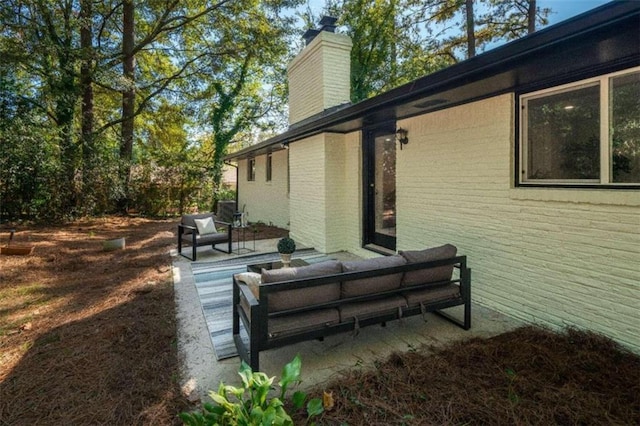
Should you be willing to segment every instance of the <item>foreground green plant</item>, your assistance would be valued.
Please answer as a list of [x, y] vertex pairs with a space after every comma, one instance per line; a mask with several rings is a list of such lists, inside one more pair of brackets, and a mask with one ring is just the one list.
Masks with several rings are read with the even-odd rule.
[[[275, 377], [270, 378], [262, 372], [253, 372], [246, 363], [242, 362], [239, 372], [242, 382], [242, 387], [237, 387], [221, 384], [217, 392], [213, 391], [209, 393], [215, 404], [205, 403], [202, 412], [182, 413], [178, 415], [184, 423], [190, 426], [217, 425], [236, 425], [240, 426], [261, 425], [293, 425], [292, 419], [284, 408], [285, 395], [289, 386], [300, 383], [301, 369], [301, 358], [297, 355], [292, 361], [284, 366], [281, 379], [278, 384], [280, 388], [279, 396], [269, 398], [270, 391], [277, 391], [273, 384]], [[324, 412], [322, 399], [311, 399], [306, 405], [308, 420]], [[305, 392], [297, 391], [292, 396], [291, 401], [295, 409], [300, 409], [304, 406], [307, 396]]]

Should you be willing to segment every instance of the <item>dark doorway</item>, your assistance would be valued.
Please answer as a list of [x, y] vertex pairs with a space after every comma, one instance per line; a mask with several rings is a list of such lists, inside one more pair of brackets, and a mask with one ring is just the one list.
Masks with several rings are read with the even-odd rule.
[[364, 245], [372, 244], [396, 251], [396, 158], [395, 125], [372, 128], [365, 131], [363, 151], [364, 165], [363, 169], [364, 173], [364, 215], [363, 219], [364, 231]]

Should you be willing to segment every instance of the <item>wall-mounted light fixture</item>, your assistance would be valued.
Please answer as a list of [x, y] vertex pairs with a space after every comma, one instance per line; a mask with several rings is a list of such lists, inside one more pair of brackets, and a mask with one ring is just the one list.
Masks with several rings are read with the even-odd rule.
[[403, 145], [404, 145], [408, 144], [409, 140], [408, 139], [408, 132], [407, 130], [402, 128], [398, 128], [396, 132], [396, 139], [400, 144], [400, 149], [402, 150]]
[[281, 145], [281, 148], [285, 149], [289, 149], [289, 142], [283, 142], [279, 145]]

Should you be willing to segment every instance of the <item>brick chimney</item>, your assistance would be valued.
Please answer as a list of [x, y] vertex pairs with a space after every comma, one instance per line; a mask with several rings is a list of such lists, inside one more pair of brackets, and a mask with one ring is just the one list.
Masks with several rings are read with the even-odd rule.
[[329, 108], [350, 102], [350, 55], [352, 44], [351, 40], [348, 36], [335, 33], [336, 18], [324, 16], [320, 22], [320, 29], [309, 29], [303, 36], [307, 45], [291, 62], [288, 67], [289, 93], [289, 124], [291, 125], [319, 113]]

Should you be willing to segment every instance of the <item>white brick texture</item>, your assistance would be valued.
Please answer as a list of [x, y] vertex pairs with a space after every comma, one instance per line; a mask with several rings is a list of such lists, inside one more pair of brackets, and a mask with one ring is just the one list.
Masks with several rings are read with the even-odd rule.
[[322, 31], [289, 65], [288, 70], [289, 92], [289, 123], [293, 124], [331, 107], [345, 103], [350, 101], [350, 54], [352, 43], [348, 36]]
[[239, 182], [238, 205], [239, 209], [245, 208], [249, 221], [254, 222], [259, 221], [286, 229], [289, 229], [289, 208], [288, 181], [287, 150], [281, 150], [272, 153], [272, 181], [266, 182], [266, 155], [256, 156], [256, 166], [255, 181], [247, 181], [247, 160], [240, 161], [238, 174]]
[[360, 244], [361, 187], [360, 168], [361, 160], [359, 131], [348, 135], [334, 134], [322, 134], [291, 144], [290, 149], [291, 191], [291, 236], [296, 240], [319, 251], [327, 253], [343, 250]]
[[640, 193], [636, 191], [573, 189], [543, 189], [513, 188], [514, 96], [509, 94], [405, 120], [397, 124], [409, 130], [409, 145], [397, 153], [397, 173], [398, 249], [417, 249], [447, 243], [457, 245], [460, 254], [466, 254], [473, 273], [473, 298], [480, 303], [522, 319], [554, 327], [575, 326], [600, 332], [635, 350], [640, 351]]

